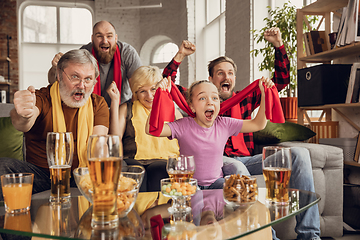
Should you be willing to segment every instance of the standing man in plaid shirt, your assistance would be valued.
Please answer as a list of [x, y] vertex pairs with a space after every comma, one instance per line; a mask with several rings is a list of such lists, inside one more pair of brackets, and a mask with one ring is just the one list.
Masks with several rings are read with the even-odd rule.
[[[247, 134], [240, 134], [236, 137], [229, 138], [224, 151], [224, 166], [233, 162], [239, 161], [245, 164], [251, 175], [255, 175], [262, 174], [262, 158], [261, 154], [253, 155], [254, 146], [253, 137], [253, 133]], [[208, 66], [209, 76], [209, 81], [213, 82], [218, 88], [220, 97], [223, 101], [233, 96], [236, 77], [236, 65], [233, 60], [224, 56], [211, 61]], [[291, 147], [292, 159], [292, 172], [290, 180], [290, 187], [308, 191], [315, 192], [310, 156], [308, 150], [304, 148]], [[288, 85], [290, 80], [289, 73], [290, 64], [282, 41], [280, 29], [275, 27], [265, 31], [264, 35], [265, 39], [273, 44], [275, 48], [275, 70], [273, 80], [276, 86], [279, 91]], [[296, 216], [297, 223], [295, 229], [299, 239], [320, 239], [320, 222], [318, 206], [314, 206]], [[248, 96], [241, 102], [223, 115], [243, 119], [250, 119], [252, 112], [260, 105], [260, 96], [255, 93]], [[181, 53], [182, 58], [174, 58], [164, 70], [163, 76], [167, 76], [171, 75], [174, 80], [179, 65], [186, 55]], [[184, 92], [183, 88], [179, 86], [180, 91]], [[181, 52], [182, 47], [178, 50]]]

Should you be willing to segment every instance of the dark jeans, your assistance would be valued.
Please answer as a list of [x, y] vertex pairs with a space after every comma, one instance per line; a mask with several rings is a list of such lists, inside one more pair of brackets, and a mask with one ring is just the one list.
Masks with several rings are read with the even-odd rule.
[[[45, 191], [51, 189], [50, 173], [48, 169], [41, 168], [28, 162], [22, 161], [15, 159], [3, 157], [4, 158], [0, 158], [0, 176], [5, 174], [14, 173], [34, 173], [33, 188], [33, 194]], [[71, 172], [71, 176], [70, 185], [72, 187], [77, 187]], [[0, 200], [3, 201], [2, 189], [0, 187]]]
[[140, 188], [140, 192], [145, 192], [160, 191], [161, 189], [160, 184], [160, 180], [164, 178], [168, 178], [169, 177], [167, 173], [166, 168], [167, 161], [163, 160], [160, 160], [153, 162], [150, 164], [143, 165], [138, 161], [134, 159], [124, 159], [127, 165], [140, 165], [144, 167], [145, 169], [145, 173], [144, 178], [142, 184]]

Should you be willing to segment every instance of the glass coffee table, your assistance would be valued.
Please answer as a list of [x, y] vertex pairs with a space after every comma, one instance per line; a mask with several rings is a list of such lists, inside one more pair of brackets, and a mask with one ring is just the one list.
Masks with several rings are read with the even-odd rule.
[[[120, 219], [119, 228], [111, 231], [93, 231], [90, 226], [92, 209], [86, 200], [76, 189], [72, 189], [72, 192], [70, 204], [60, 205], [51, 205], [48, 200], [50, 196], [48, 192], [33, 195], [30, 212], [18, 215], [5, 214], [4, 203], [0, 201], [0, 232], [3, 237], [17, 239], [40, 239], [44, 238], [53, 239], [105, 239], [151, 239], [150, 234], [145, 234], [142, 222], [138, 214], [133, 210], [129, 213], [127, 217]], [[260, 231], [298, 214], [319, 202], [320, 198], [318, 194], [294, 189], [289, 189], [290, 202], [288, 206], [270, 206], [265, 204], [265, 188], [259, 188], [259, 194], [258, 201], [251, 205], [238, 207], [229, 205], [225, 203], [222, 197], [222, 189], [216, 190], [208, 190], [198, 191], [191, 199], [192, 212], [189, 219], [194, 227], [195, 231], [194, 239], [206, 239], [213, 236], [221, 236], [220, 239], [236, 239]]]

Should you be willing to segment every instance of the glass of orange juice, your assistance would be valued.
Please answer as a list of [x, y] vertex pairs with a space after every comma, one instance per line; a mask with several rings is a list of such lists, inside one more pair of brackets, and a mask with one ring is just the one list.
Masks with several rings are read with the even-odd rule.
[[5, 205], [5, 209], [7, 213], [19, 213], [28, 211], [30, 208], [33, 183], [34, 174], [30, 173], [14, 173], [10, 174], [6, 174], [1, 176], [1, 182], [4, 201]]

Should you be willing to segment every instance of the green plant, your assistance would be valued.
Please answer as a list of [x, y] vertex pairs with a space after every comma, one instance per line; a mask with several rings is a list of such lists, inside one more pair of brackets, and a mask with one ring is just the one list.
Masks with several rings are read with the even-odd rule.
[[[272, 72], [274, 69], [274, 60], [275, 58], [273, 45], [264, 39], [264, 31], [272, 27], [278, 27], [281, 32], [282, 38], [290, 63], [290, 84], [280, 93], [283, 95], [291, 96], [295, 96], [297, 72], [297, 43], [296, 20], [296, 7], [289, 2], [284, 3], [283, 7], [277, 7], [274, 9], [267, 5], [269, 16], [264, 18], [265, 26], [260, 30], [251, 30], [254, 36], [256, 43], [265, 42], [265, 47], [258, 49], [251, 50], [251, 54], [256, 57], [256, 56], [261, 55], [265, 58], [263, 60], [259, 65], [259, 71], [267, 70]], [[310, 24], [310, 26], [317, 21], [317, 16], [307, 17]], [[307, 25], [303, 22], [303, 29], [308, 30]]]

